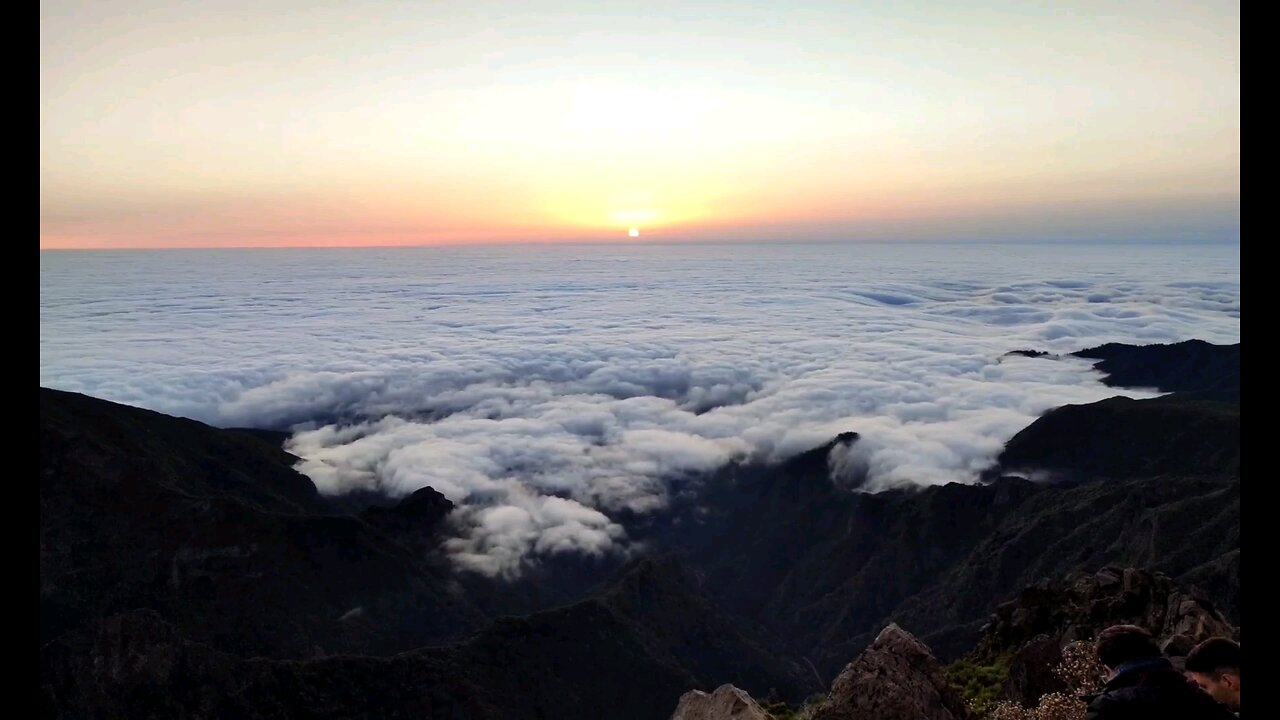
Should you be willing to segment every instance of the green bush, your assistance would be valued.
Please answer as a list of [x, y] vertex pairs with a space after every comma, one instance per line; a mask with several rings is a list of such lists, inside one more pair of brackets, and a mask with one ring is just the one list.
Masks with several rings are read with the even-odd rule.
[[825, 693], [816, 693], [805, 700], [800, 706], [792, 707], [783, 702], [767, 703], [761, 703], [761, 706], [777, 720], [806, 720], [811, 717], [817, 705], [825, 699]]
[[1001, 698], [1001, 689], [1009, 678], [1010, 666], [1010, 655], [1002, 655], [990, 664], [979, 664], [966, 659], [960, 660], [945, 668], [945, 676], [948, 682], [961, 696], [972, 710], [980, 716], [985, 716]]

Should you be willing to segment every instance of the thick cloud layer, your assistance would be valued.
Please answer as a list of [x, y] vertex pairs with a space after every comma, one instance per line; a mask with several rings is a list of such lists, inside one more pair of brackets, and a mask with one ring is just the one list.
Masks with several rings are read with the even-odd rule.
[[525, 563], [550, 554], [626, 551], [619, 513], [658, 511], [685, 479], [736, 458], [777, 459], [814, 446], [850, 429], [863, 436], [850, 452], [831, 460], [835, 480], [866, 479], [862, 488], [972, 480], [1012, 435], [1049, 407], [1112, 396], [1083, 361], [1003, 357], [1007, 350], [1029, 348], [1068, 352], [1105, 342], [1239, 341], [1239, 253], [1233, 246], [759, 246], [490, 248], [365, 251], [278, 251], [43, 254], [41, 274], [41, 383], [225, 425], [295, 428], [289, 448], [304, 459], [300, 467], [327, 494], [365, 487], [402, 495], [429, 484], [458, 504], [459, 537], [448, 545], [460, 565], [491, 574], [516, 574]]

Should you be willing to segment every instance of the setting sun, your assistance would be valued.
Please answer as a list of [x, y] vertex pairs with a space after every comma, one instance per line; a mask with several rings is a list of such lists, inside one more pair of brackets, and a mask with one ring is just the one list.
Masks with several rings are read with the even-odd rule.
[[[579, 4], [553, 2], [537, 13], [472, 13], [445, 4], [385, 2], [293, 14], [273, 9], [274, 2], [220, 5], [197, 18], [174, 10], [162, 27], [113, 5], [50, 0], [41, 6], [40, 244], [42, 248], [418, 245], [605, 241], [641, 228], [666, 242], [792, 240], [834, 241], [1100, 239], [1237, 238], [1239, 194], [1238, 12], [1180, 0], [1153, 14], [1141, 3], [1116, 3], [1101, 39], [1090, 15], [1037, 26], [1034, 13], [958, 9], [956, 3], [936, 2], [904, 9], [828, 2], [761, 8], [749, 3], [712, 5], [716, 12], [623, 3], [586, 13]], [[127, 5], [169, 7], [158, 0], [132, 0]]]
[[627, 234], [631, 237], [638, 237], [640, 234], [638, 228], [632, 227]]

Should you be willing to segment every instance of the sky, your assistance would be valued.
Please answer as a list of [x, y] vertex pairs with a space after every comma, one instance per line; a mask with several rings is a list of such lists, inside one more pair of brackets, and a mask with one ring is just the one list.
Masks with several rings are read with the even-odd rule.
[[1239, 242], [1239, 11], [1235, 2], [726, 2], [432, 2], [279, 0], [192, 2], [44, 0], [41, 4], [40, 244], [42, 248], [268, 247], [625, 241], [632, 227], [650, 241], [810, 240], [815, 241], [1007, 240]]

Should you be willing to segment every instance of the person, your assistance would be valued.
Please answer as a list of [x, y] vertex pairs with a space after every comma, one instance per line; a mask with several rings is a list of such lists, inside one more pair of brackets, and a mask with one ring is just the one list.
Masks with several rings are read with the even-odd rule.
[[1188, 653], [1184, 667], [1187, 675], [1206, 692], [1216, 700], [1238, 714], [1240, 710], [1240, 645], [1225, 637], [1215, 637], [1203, 641]]
[[1132, 625], [1116, 625], [1100, 632], [1096, 642], [1098, 658], [1111, 674], [1102, 691], [1089, 701], [1086, 720], [1235, 720], [1236, 716], [1225, 706], [1217, 702], [1174, 668], [1168, 659], [1164, 658], [1150, 633], [1140, 627]]

